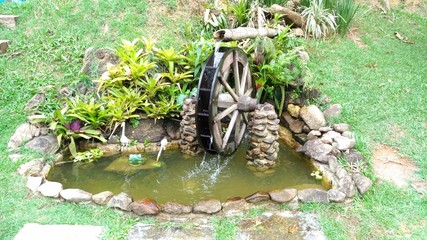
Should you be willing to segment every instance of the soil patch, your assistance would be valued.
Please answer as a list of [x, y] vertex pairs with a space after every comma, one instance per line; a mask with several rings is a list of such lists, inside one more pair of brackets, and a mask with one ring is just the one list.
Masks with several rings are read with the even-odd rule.
[[415, 174], [418, 168], [411, 160], [403, 156], [398, 152], [394, 149], [385, 145], [381, 144], [377, 146], [372, 159], [374, 171], [377, 176], [382, 179], [389, 181], [393, 183], [399, 187], [407, 186], [408, 184], [416, 179]]
[[360, 48], [367, 48], [367, 45], [360, 39], [358, 35], [357, 30], [352, 28], [347, 35], [347, 37], [354, 41], [356, 45]]

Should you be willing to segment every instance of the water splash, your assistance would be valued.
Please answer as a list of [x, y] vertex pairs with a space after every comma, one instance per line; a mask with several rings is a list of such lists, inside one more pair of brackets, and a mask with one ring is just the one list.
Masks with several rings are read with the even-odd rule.
[[230, 163], [231, 157], [221, 158], [221, 155], [210, 155], [206, 158], [207, 153], [205, 153], [201, 162], [195, 165], [194, 168], [186, 172], [186, 174], [181, 178], [183, 182], [186, 182], [198, 179], [197, 180], [200, 187], [206, 190], [210, 189], [218, 181], [219, 177], [223, 171], [228, 165]]

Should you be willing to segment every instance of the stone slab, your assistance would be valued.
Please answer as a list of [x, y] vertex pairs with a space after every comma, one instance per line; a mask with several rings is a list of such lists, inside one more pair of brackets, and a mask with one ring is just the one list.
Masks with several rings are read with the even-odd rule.
[[10, 41], [8, 40], [0, 40], [0, 54], [2, 54], [6, 52], [8, 48], [9, 44]]
[[101, 239], [104, 231], [104, 227], [100, 226], [82, 225], [44, 225], [33, 223], [27, 223], [18, 233], [14, 238], [14, 240], [42, 239], [45, 240], [96, 240]]
[[0, 25], [3, 25], [8, 28], [15, 28], [16, 26], [16, 19], [20, 16], [14, 15], [0, 15]]
[[161, 240], [180, 240], [184, 239], [199, 240], [215, 240], [215, 231], [213, 226], [207, 225], [191, 227], [174, 227], [176, 226], [169, 227], [165, 227], [157, 226], [152, 224], [148, 224], [138, 223], [132, 227], [128, 234], [128, 240], [152, 239]]

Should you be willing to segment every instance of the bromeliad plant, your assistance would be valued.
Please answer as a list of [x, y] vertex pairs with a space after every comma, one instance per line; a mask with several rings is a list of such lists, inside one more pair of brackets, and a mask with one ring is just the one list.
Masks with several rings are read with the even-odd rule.
[[91, 125], [85, 124], [82, 120], [74, 118], [74, 116], [70, 115], [69, 108], [67, 105], [65, 108], [56, 110], [54, 113], [49, 127], [54, 133], [57, 137], [58, 141], [60, 144], [64, 141], [68, 141], [70, 142], [68, 146], [72, 156], [77, 156], [76, 139], [82, 138], [88, 140], [94, 138], [106, 143], [106, 139], [102, 135], [100, 130], [93, 129]]

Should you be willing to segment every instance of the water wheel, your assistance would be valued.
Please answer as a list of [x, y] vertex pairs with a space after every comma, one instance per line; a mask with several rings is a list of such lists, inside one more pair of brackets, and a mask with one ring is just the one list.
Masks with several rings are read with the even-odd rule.
[[255, 95], [254, 85], [252, 81], [249, 64], [249, 59], [243, 51], [237, 48], [221, 48], [216, 52], [212, 53], [208, 59], [200, 77], [198, 88], [198, 92], [196, 108], [196, 126], [200, 145], [208, 152], [224, 155], [230, 155], [236, 151], [242, 140], [248, 123], [248, 112], [252, 111], [256, 108], [257, 102], [254, 97]]

